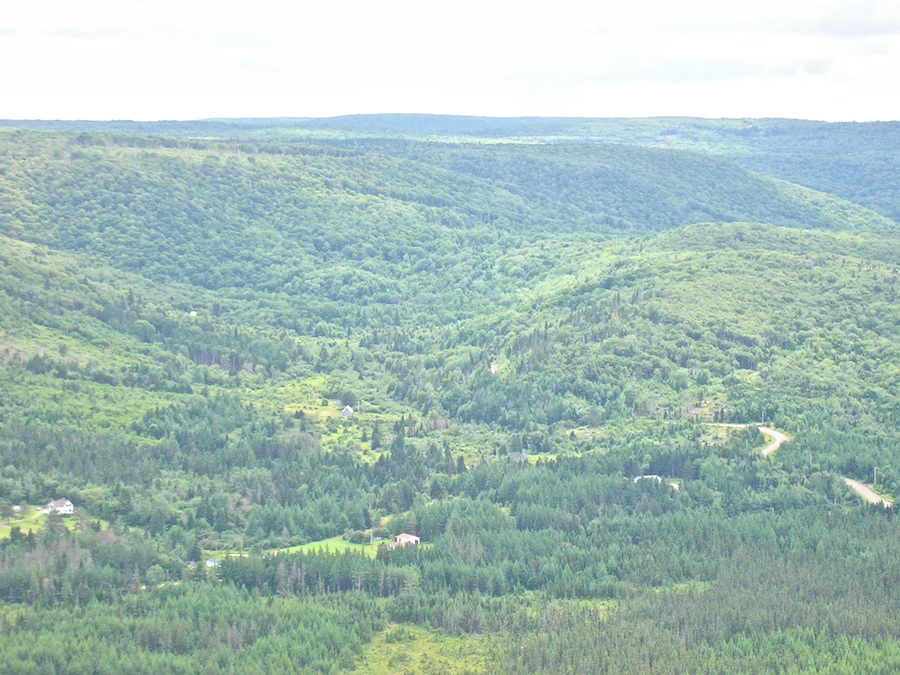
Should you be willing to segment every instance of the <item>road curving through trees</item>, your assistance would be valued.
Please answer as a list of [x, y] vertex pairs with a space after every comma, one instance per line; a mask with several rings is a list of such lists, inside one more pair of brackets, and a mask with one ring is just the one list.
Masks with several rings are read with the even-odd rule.
[[747, 423], [742, 424], [730, 423], [712, 423], [711, 426], [716, 426], [730, 428], [747, 428], [751, 426], [757, 426], [758, 430], [770, 441], [761, 451], [762, 457], [767, 457], [778, 449], [782, 444], [788, 440], [787, 436], [780, 432], [770, 428]]
[[864, 484], [847, 477], [842, 477], [842, 479], [848, 486], [869, 503], [874, 504], [883, 504], [884, 508], [892, 508], [892, 502], [880, 496]]
[[[891, 508], [893, 504], [890, 500], [884, 499], [867, 486], [859, 482], [847, 477], [842, 477], [843, 482], [865, 500], [872, 504], [877, 504], [881, 503], [886, 508]], [[761, 451], [761, 455], [765, 458], [778, 449], [782, 444], [788, 440], [785, 434], [773, 429], [756, 425], [760, 432], [766, 436], [769, 442]], [[755, 425], [747, 424], [715, 424], [715, 426], [734, 428], [747, 428]]]

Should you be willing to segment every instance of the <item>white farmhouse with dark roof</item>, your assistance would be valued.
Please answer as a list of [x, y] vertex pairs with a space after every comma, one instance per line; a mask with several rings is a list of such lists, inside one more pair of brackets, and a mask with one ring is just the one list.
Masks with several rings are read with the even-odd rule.
[[52, 514], [69, 515], [73, 513], [74, 509], [73, 503], [67, 499], [60, 499], [49, 502], [46, 507], [46, 514]]

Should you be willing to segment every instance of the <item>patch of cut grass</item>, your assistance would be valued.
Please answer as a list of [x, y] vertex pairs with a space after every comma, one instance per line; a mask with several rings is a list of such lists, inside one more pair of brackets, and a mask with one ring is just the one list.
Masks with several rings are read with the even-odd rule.
[[340, 535], [331, 538], [296, 546], [280, 549], [274, 549], [269, 553], [293, 553], [302, 552], [306, 553], [318, 551], [333, 553], [341, 553], [345, 551], [350, 551], [362, 553], [372, 558], [376, 556], [379, 546], [387, 542], [377, 542], [366, 544], [359, 544], [351, 543], [345, 540]]
[[30, 532], [37, 532], [43, 529], [46, 523], [46, 516], [41, 516], [35, 520], [21, 521], [13, 521], [8, 525], [4, 524], [0, 526], [0, 539], [6, 539], [10, 537], [12, 527], [19, 527], [22, 533], [26, 535]]
[[[48, 515], [42, 512], [43, 506], [33, 505], [22, 505], [22, 511], [16, 514], [9, 521], [0, 521], [0, 539], [10, 538], [12, 527], [18, 527], [25, 536], [30, 532], [38, 532], [46, 528], [48, 521]], [[103, 530], [108, 530], [110, 526], [109, 522], [98, 518], [90, 518], [76, 506], [76, 513], [72, 515], [62, 515], [60, 521], [61, 525], [70, 531], [77, 532], [81, 527], [96, 526]]]
[[491, 640], [486, 636], [469, 635], [463, 636], [453, 636], [402, 624], [389, 624], [388, 628], [374, 639], [365, 649], [363, 654], [348, 675], [392, 675], [400, 673], [404, 675], [473, 675], [486, 673]]

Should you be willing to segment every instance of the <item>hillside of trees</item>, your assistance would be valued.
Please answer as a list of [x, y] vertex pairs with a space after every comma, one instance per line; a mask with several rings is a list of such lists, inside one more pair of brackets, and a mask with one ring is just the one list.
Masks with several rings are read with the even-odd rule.
[[[900, 623], [895, 616], [898, 526], [893, 507], [865, 503], [843, 480], [859, 480], [890, 501], [900, 493], [900, 243], [889, 147], [895, 125], [833, 125], [785, 120], [511, 120], [419, 116], [361, 116], [328, 120], [221, 120], [161, 124], [2, 122], [0, 134], [0, 673], [312, 673], [889, 673], [900, 663]], [[73, 516], [15, 514], [64, 496], [76, 504]], [[787, 434], [788, 442], [763, 458], [771, 428]], [[420, 536], [423, 544], [391, 547], [386, 542], [402, 531]]]

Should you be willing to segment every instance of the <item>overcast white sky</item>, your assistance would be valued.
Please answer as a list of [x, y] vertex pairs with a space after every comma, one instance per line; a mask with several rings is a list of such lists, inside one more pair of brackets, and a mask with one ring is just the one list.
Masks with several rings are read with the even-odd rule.
[[32, 3], [10, 1], [0, 13], [0, 62], [4, 63], [0, 100], [0, 118], [159, 120], [219, 117], [326, 116], [355, 113], [410, 112], [508, 116], [539, 115], [596, 117], [675, 115], [714, 117], [772, 116], [832, 120], [900, 120], [900, 3], [896, 0], [756, 0], [752, 2], [625, 0], [589, 3], [570, 0], [506, 2], [462, 0], [450, 3], [337, 0], [330, 3], [167, 0], [51, 0]]

